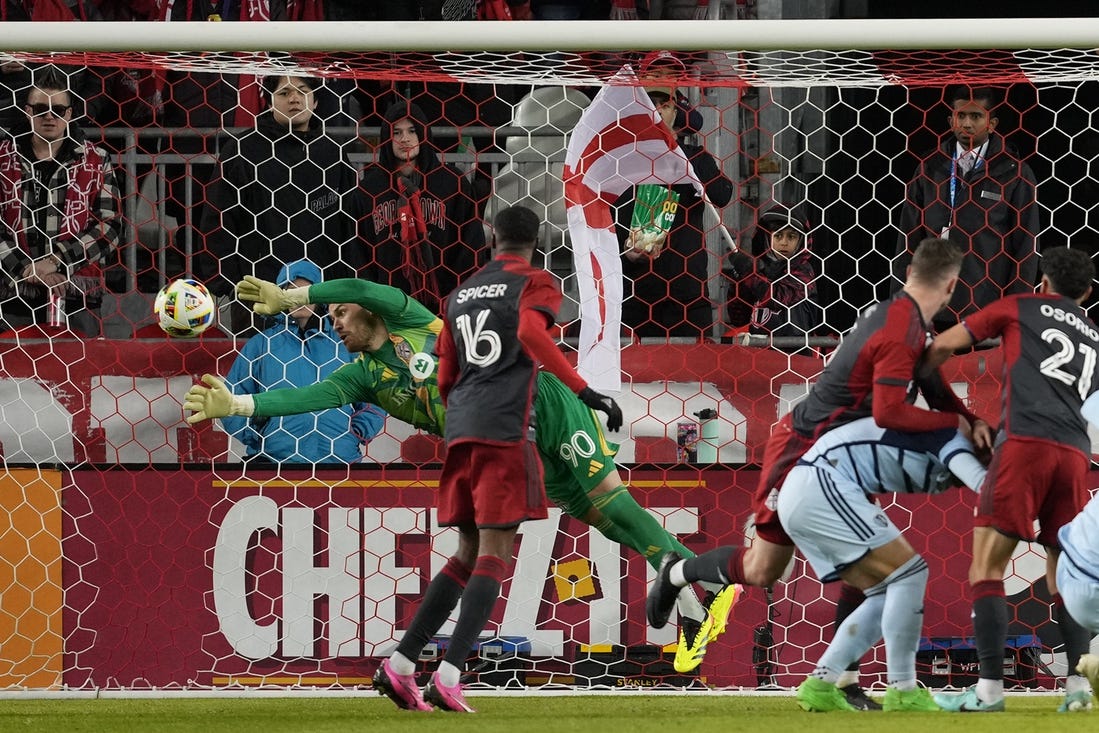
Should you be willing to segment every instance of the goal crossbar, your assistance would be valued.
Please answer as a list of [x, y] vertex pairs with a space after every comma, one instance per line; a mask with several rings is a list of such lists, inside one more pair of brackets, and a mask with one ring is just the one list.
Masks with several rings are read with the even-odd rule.
[[982, 19], [978, 21], [931, 19], [827, 19], [642, 21], [609, 26], [610, 21], [537, 21], [506, 23], [420, 22], [319, 22], [215, 23], [95, 22], [93, 31], [84, 23], [0, 23], [0, 50], [9, 52], [200, 51], [266, 52], [275, 49], [290, 51], [439, 51], [447, 49], [476, 49], [484, 51], [610, 51], [663, 48], [674, 50], [734, 49], [738, 50], [883, 49], [914, 50], [920, 49], [1063, 48], [1099, 48], [1099, 18], [1051, 18]]

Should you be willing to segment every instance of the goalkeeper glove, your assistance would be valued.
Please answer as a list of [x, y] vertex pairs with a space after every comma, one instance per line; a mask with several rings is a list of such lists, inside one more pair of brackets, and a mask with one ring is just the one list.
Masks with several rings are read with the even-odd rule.
[[623, 424], [623, 416], [621, 410], [613, 398], [597, 392], [586, 386], [578, 395], [579, 399], [586, 405], [592, 409], [604, 412], [607, 416], [607, 426], [610, 431], [617, 432]]
[[252, 310], [261, 315], [272, 315], [291, 310], [309, 303], [309, 287], [298, 287], [287, 289], [282, 289], [274, 283], [251, 276], [245, 276], [243, 280], [236, 285], [236, 295], [241, 301], [253, 303]]
[[252, 395], [233, 395], [223, 381], [214, 375], [206, 374], [201, 378], [205, 385], [193, 384], [184, 398], [184, 409], [194, 413], [186, 418], [187, 423], [194, 424], [205, 420], [230, 416], [251, 417], [254, 411], [254, 400]]

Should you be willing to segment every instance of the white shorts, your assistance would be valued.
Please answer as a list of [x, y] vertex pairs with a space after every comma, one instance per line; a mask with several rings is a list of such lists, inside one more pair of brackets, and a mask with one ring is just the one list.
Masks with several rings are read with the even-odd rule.
[[857, 562], [869, 552], [902, 536], [901, 532], [886, 515], [880, 506], [870, 500], [859, 485], [827, 467], [797, 465], [791, 470], [778, 494], [777, 512], [782, 525], [822, 582], [839, 580], [839, 573]]
[[1066, 609], [1075, 621], [1094, 634], [1099, 632], [1099, 583], [1080, 572], [1066, 556], [1063, 552], [1058, 561], [1056, 572], [1056, 579], [1059, 593]]

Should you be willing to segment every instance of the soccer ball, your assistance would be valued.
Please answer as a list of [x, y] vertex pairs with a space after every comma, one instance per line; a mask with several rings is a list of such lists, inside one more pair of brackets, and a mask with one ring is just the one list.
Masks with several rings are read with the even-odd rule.
[[170, 336], [178, 338], [190, 338], [198, 336], [213, 324], [216, 316], [216, 305], [214, 299], [204, 285], [194, 279], [177, 279], [170, 282], [158, 293], [154, 302], [154, 311], [159, 327]]

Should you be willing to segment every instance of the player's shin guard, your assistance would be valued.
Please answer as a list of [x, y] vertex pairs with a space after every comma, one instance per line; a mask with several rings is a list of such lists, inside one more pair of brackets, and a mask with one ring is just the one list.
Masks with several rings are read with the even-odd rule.
[[445, 622], [456, 606], [470, 577], [472, 569], [460, 563], [455, 557], [451, 557], [443, 568], [430, 582], [413, 620], [398, 646], [396, 650], [409, 660], [417, 661], [421, 652], [431, 638]]
[[929, 573], [927, 564], [920, 555], [916, 555], [894, 571], [878, 587], [885, 585], [885, 601], [881, 618], [881, 628], [886, 650], [888, 683], [892, 685], [914, 681], [916, 677], [916, 657], [924, 616], [924, 597]]
[[1082, 655], [1088, 652], [1092, 636], [1090, 632], [1075, 620], [1065, 607], [1059, 593], [1052, 597], [1053, 615], [1057, 622], [1064, 642], [1068, 668], [1071, 672], [1076, 670]]
[[488, 621], [500, 593], [500, 589], [509, 567], [501, 558], [488, 555], [483, 555], [478, 558], [473, 572], [462, 596], [462, 607], [444, 659], [445, 662], [452, 665], [459, 670], [463, 669], [467, 658]]
[[743, 582], [743, 579], [729, 578], [729, 565], [739, 557], [741, 576], [743, 576], [743, 548], [735, 546], [724, 546], [685, 560], [683, 568], [684, 577], [690, 582], [705, 581], [727, 585], [737, 582]]
[[973, 623], [979, 663], [979, 678], [986, 680], [1003, 680], [1003, 651], [1006, 641], [1008, 622], [1008, 613], [1003, 580], [984, 580], [971, 585], [971, 591], [973, 598]]
[[865, 601], [850, 614], [836, 631], [824, 654], [819, 661], [814, 676], [833, 682], [838, 678], [840, 673], [854, 660], [860, 659], [882, 636], [882, 616], [885, 605], [886, 594], [884, 585], [880, 584], [867, 591]]

